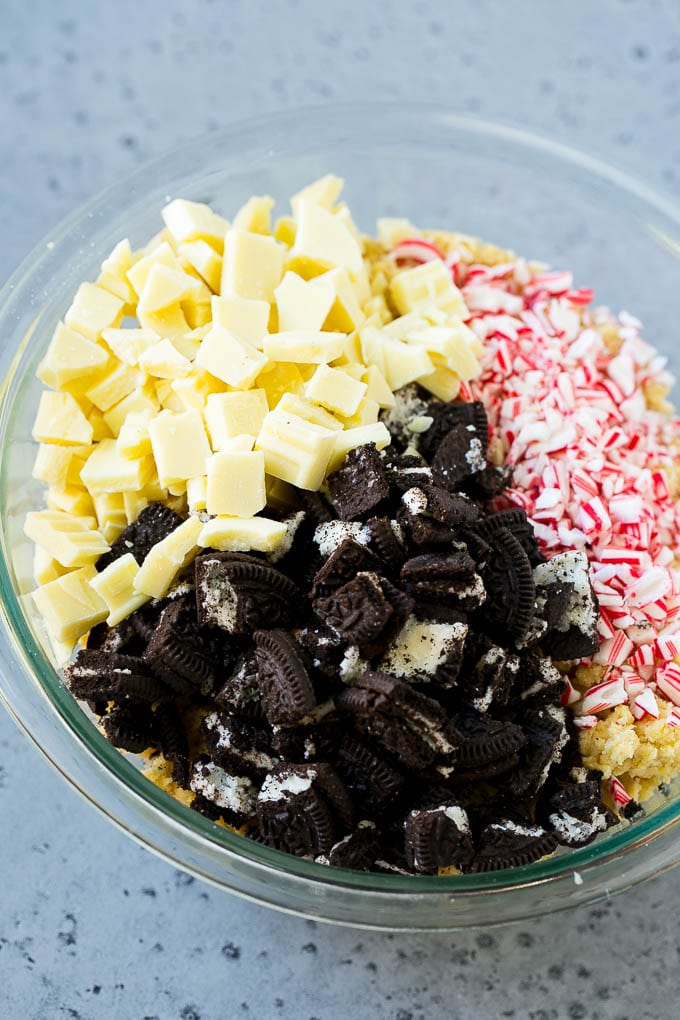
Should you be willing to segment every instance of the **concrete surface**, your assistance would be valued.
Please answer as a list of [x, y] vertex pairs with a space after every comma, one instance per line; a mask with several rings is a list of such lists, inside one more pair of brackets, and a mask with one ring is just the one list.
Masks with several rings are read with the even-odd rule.
[[[680, 188], [680, 7], [675, 0], [576, 0], [541, 4], [539, 0], [371, 2], [247, 0], [92, 3], [43, 0], [0, 0], [0, 280], [6, 276], [49, 227], [88, 196], [178, 141], [256, 112], [363, 97], [436, 99], [459, 109], [520, 124], [596, 153], [676, 196]], [[276, 914], [206, 888], [135, 846], [95, 812], [54, 774], [0, 711], [0, 1019], [83, 1020], [224, 1020], [231, 1017], [298, 1020], [528, 1017], [532, 1020], [662, 1020], [676, 1016], [680, 888], [673, 872], [603, 906], [506, 929], [437, 937], [371, 934], [332, 928]]]

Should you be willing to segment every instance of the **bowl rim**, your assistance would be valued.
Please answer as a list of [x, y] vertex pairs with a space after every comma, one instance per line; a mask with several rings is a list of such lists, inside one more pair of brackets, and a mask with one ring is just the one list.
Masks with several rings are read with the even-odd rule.
[[[443, 877], [365, 873], [332, 868], [263, 847], [216, 825], [187, 807], [145, 778], [140, 771], [104, 738], [60, 681], [28, 624], [16, 587], [3, 529], [0, 539], [0, 595], [3, 621], [16, 655], [37, 681], [50, 706], [54, 718], [86, 757], [103, 766], [114, 784], [121, 784], [147, 809], [172, 821], [184, 833], [216, 845], [228, 855], [243, 858], [270, 871], [283, 872], [322, 886], [395, 895], [421, 893], [462, 896], [543, 885], [595, 866], [653, 841], [680, 822], [680, 801], [661, 808], [652, 816], [615, 831], [590, 847], [563, 852], [533, 864], [495, 873]], [[541, 153], [626, 193], [667, 218], [680, 232], [680, 206], [669, 197], [608, 163], [568, 145], [509, 124], [453, 112], [446, 107], [425, 103], [372, 102], [315, 105], [234, 122], [191, 141], [192, 146], [222, 141], [236, 143], [241, 135], [251, 140], [285, 132], [287, 127], [313, 121], [391, 115], [486, 139], [511, 143], [522, 149]], [[173, 159], [186, 151], [186, 142], [149, 161], [123, 179], [108, 186], [65, 217], [22, 261], [0, 292], [0, 318], [30, 284], [31, 278], [47, 265], [52, 247], [92, 218], [113, 199], [126, 197]], [[20, 368], [31, 338], [28, 332], [19, 345], [0, 387], [0, 434], [4, 434], [10, 409], [22, 378]], [[92, 800], [86, 788], [61, 767], [58, 757], [42, 746], [0, 689], [0, 696], [14, 718], [60, 772], [110, 818], [112, 814], [100, 803]], [[6, 457], [0, 465], [0, 492], [6, 491]], [[183, 866], [182, 860], [172, 857], [173, 863]]]

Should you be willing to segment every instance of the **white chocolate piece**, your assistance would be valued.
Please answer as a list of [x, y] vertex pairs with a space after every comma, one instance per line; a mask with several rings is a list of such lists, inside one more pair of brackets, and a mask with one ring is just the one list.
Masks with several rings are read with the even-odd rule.
[[203, 527], [200, 518], [191, 516], [164, 539], [153, 547], [145, 559], [137, 574], [133, 584], [135, 592], [159, 599], [165, 596], [180, 571], [192, 561], [198, 551], [197, 541]]
[[330, 306], [322, 327], [331, 331], [351, 332], [364, 322], [365, 316], [361, 309], [357, 289], [350, 279], [346, 269], [339, 267], [328, 271], [310, 281], [309, 285], [311, 292], [318, 291], [328, 296], [330, 300]]
[[421, 346], [447, 367], [453, 371], [462, 379], [468, 381], [478, 376], [481, 368], [473, 349], [473, 341], [476, 337], [473, 331], [462, 322], [452, 326], [431, 326], [413, 331], [405, 339], [410, 344]]
[[235, 229], [261, 234], [271, 234], [271, 211], [274, 206], [274, 199], [268, 195], [264, 196], [252, 196], [238, 211], [234, 217], [232, 225]]
[[253, 383], [267, 363], [267, 357], [250, 344], [240, 339], [220, 325], [214, 325], [206, 335], [196, 357], [196, 364], [227, 384], [240, 389], [248, 389]]
[[335, 301], [335, 295], [330, 287], [314, 286], [323, 276], [309, 283], [293, 272], [287, 271], [275, 291], [275, 295], [278, 317], [278, 327], [280, 331], [320, 331]]
[[67, 446], [78, 446], [90, 444], [93, 438], [93, 426], [88, 421], [74, 397], [70, 394], [46, 391], [41, 394], [38, 410], [32, 432], [33, 437], [37, 442]]
[[140, 369], [156, 378], [169, 379], [181, 378], [187, 375], [191, 368], [191, 362], [178, 351], [176, 347], [170, 339], [165, 338], [147, 349], [141, 356], [139, 361]]
[[154, 386], [148, 383], [142, 387], [138, 387], [133, 390], [125, 397], [106, 412], [103, 416], [104, 421], [113, 436], [118, 436], [129, 416], [137, 414], [146, 414], [152, 415], [160, 411], [160, 405]]
[[364, 398], [360, 402], [359, 406], [354, 414], [350, 416], [346, 416], [342, 418], [343, 427], [346, 429], [372, 424], [378, 421], [380, 406], [377, 402], [368, 398]]
[[335, 436], [340, 434], [291, 414], [277, 410], [267, 414], [256, 443], [256, 448], [264, 453], [266, 473], [303, 489], [317, 491], [325, 478], [327, 466], [335, 445]]
[[139, 490], [151, 479], [154, 473], [154, 463], [152, 458], [147, 456], [128, 458], [122, 455], [115, 439], [104, 439], [96, 446], [81, 471], [81, 480], [91, 494], [114, 493]]
[[130, 460], [152, 455], [152, 449], [148, 426], [150, 421], [155, 415], [152, 410], [143, 410], [139, 412], [132, 412], [127, 415], [121, 427], [116, 440], [116, 446], [120, 456]]
[[185, 242], [200, 241], [207, 242], [219, 252], [223, 249], [225, 235], [229, 227], [228, 222], [212, 210], [210, 205], [176, 198], [163, 208], [161, 215], [173, 239], [178, 245]]
[[292, 363], [269, 362], [265, 369], [261, 372], [256, 381], [258, 386], [265, 390], [269, 407], [273, 409], [284, 395], [301, 393], [304, 387], [305, 380], [298, 366]]
[[262, 389], [208, 395], [206, 404], [205, 418], [213, 450], [217, 451], [225, 448], [229, 440], [244, 434], [258, 436], [268, 410], [266, 392]]
[[190, 331], [191, 327], [184, 313], [184, 309], [189, 307], [187, 303], [178, 302], [157, 311], [144, 311], [137, 307], [137, 316], [141, 326], [145, 329], [151, 329], [160, 336], [174, 337]]
[[356, 413], [367, 388], [366, 384], [354, 379], [344, 371], [324, 365], [320, 365], [305, 387], [305, 395], [310, 399], [323, 406], [344, 416], [350, 416]]
[[110, 547], [96, 528], [92, 518], [78, 517], [59, 510], [31, 511], [26, 516], [24, 531], [29, 538], [44, 549], [64, 567], [72, 569], [92, 564], [104, 553], [108, 551]]
[[233, 296], [213, 296], [212, 301], [212, 320], [214, 324], [223, 327], [237, 338], [260, 349], [263, 338], [268, 331], [270, 311], [269, 301], [256, 300]]
[[187, 501], [190, 512], [206, 511], [207, 501], [207, 476], [201, 476], [187, 481]]
[[221, 451], [208, 458], [207, 469], [207, 496], [206, 509], [209, 514], [214, 515], [248, 518], [252, 517], [265, 507], [266, 501], [264, 454], [260, 451], [247, 452], [231, 451]]
[[100, 337], [103, 330], [117, 325], [123, 313], [125, 303], [111, 293], [92, 283], [82, 283], [79, 288], [70, 307], [65, 316], [65, 324], [88, 339], [95, 341]]
[[52, 557], [50, 556], [49, 552], [37, 544], [34, 549], [33, 560], [33, 577], [38, 585], [45, 585], [63, 575], [68, 571]]
[[150, 242], [143, 257], [139, 259], [127, 273], [127, 277], [137, 295], [141, 295], [151, 270], [155, 265], [160, 264], [172, 269], [181, 270], [181, 265], [171, 245], [166, 241], [154, 244]]
[[271, 237], [239, 230], [231, 229], [226, 236], [222, 271], [221, 292], [222, 296], [238, 296], [250, 299], [272, 301], [275, 289], [280, 282], [283, 271], [285, 248]]
[[342, 429], [342, 423], [329, 412], [310, 399], [291, 393], [285, 393], [278, 402], [275, 409], [278, 413], [290, 414], [332, 431], [338, 431]]
[[39, 366], [36, 375], [43, 382], [54, 389], [62, 389], [74, 380], [93, 375], [105, 368], [109, 356], [104, 349], [62, 323], [59, 323], [44, 357]]
[[396, 308], [402, 314], [421, 311], [428, 306], [433, 305], [445, 311], [450, 317], [460, 320], [467, 318], [468, 312], [461, 292], [453, 282], [450, 272], [442, 261], [435, 260], [410, 269], [402, 270], [393, 277], [390, 286], [390, 294]]
[[161, 486], [171, 489], [188, 480], [206, 473], [206, 462], [210, 452], [210, 448], [201, 415], [195, 410], [176, 413], [164, 410], [150, 420], [148, 426], [154, 458]]
[[417, 380], [420, 385], [442, 401], [449, 402], [455, 399], [458, 395], [460, 388], [460, 380], [456, 373], [455, 373], [445, 366], [437, 365], [431, 373], [421, 377]]
[[45, 621], [51, 637], [58, 642], [65, 642], [72, 645], [95, 625], [104, 621], [109, 613], [107, 605], [93, 589], [90, 582], [95, 573], [93, 566], [72, 571], [36, 589], [32, 594], [33, 601]]
[[298, 261], [317, 270], [312, 275], [337, 267], [345, 267], [356, 279], [364, 270], [361, 248], [353, 234], [342, 220], [308, 198], [300, 198], [297, 203], [296, 214], [297, 227], [295, 241], [291, 254], [292, 269]]
[[192, 301], [198, 303], [205, 301], [209, 303], [211, 294], [205, 284], [199, 279], [179, 269], [175, 269], [156, 262], [150, 269], [137, 304], [137, 314], [158, 312], [179, 303]]
[[328, 474], [338, 469], [342, 464], [349, 451], [369, 443], [374, 443], [379, 451], [391, 444], [391, 434], [382, 421], [376, 423], [347, 429], [335, 434], [335, 446], [328, 465]]
[[369, 365], [365, 374], [365, 378], [367, 386], [366, 393], [366, 398], [376, 401], [382, 409], [386, 409], [395, 406], [395, 398], [381, 371], [374, 365]]
[[420, 236], [418, 229], [406, 218], [383, 217], [377, 219], [377, 239], [384, 248], [390, 250], [403, 240]]
[[245, 518], [216, 517], [204, 524], [198, 538], [198, 546], [225, 551], [241, 552], [256, 551], [270, 553], [275, 552], [287, 535], [287, 528], [285, 523], [262, 517]]
[[[124, 492], [123, 499], [127, 524], [133, 523], [137, 518], [143, 509], [147, 506], [150, 501], [147, 497], [144, 492]], [[168, 497], [166, 492], [157, 497], [162, 499]]]
[[113, 364], [109, 371], [87, 390], [85, 394], [88, 400], [102, 412], [106, 412], [134, 390], [142, 386], [146, 380], [144, 373], [121, 362], [116, 363], [115, 359], [111, 359]]
[[140, 358], [144, 352], [160, 340], [160, 335], [153, 330], [137, 328], [118, 328], [114, 329], [107, 329], [102, 332], [102, 338], [113, 353], [119, 360], [132, 367], [138, 366]]
[[411, 346], [403, 342], [387, 338], [383, 343], [384, 372], [386, 380], [391, 390], [395, 391], [424, 375], [430, 374], [434, 369], [434, 365], [427, 351], [423, 348]]
[[330, 211], [337, 201], [344, 185], [344, 180], [331, 174], [327, 174], [308, 185], [292, 196], [290, 203], [294, 214], [297, 215], [299, 207], [301, 201], [310, 201]]
[[298, 364], [317, 364], [332, 362], [343, 353], [346, 337], [344, 333], [296, 330], [297, 331], [280, 332], [267, 335], [263, 341], [263, 350], [268, 359], [273, 361], [292, 362]]
[[205, 240], [193, 240], [179, 245], [177, 250], [180, 257], [186, 260], [189, 264], [201, 277], [213, 293], [218, 293], [220, 288], [222, 269], [222, 256]]
[[119, 492], [92, 494], [91, 497], [100, 531], [107, 543], [111, 544], [118, 538], [127, 525], [123, 493]]
[[209, 373], [198, 367], [194, 366], [188, 376], [182, 379], [174, 380], [170, 383], [170, 389], [175, 394], [179, 407], [174, 410], [195, 410], [204, 418], [206, 403], [208, 396], [225, 390], [225, 384]]
[[72, 447], [58, 446], [54, 444], [41, 444], [38, 449], [32, 472], [32, 477], [52, 488], [63, 489], [70, 485], [80, 484], [79, 472], [91, 450], [91, 447]]
[[91, 580], [90, 584], [92, 588], [106, 604], [108, 608], [107, 624], [112, 628], [138, 609], [148, 601], [148, 595], [134, 591], [134, 582], [139, 572], [139, 566], [132, 554], [128, 553], [118, 558]]

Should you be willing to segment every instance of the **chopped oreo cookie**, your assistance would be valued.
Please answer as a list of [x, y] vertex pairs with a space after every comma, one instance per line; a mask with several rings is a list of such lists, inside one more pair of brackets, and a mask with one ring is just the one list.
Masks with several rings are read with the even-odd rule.
[[281, 765], [266, 776], [257, 798], [257, 815], [259, 831], [264, 842], [277, 849], [305, 857], [313, 857], [329, 853], [334, 845], [351, 828], [353, 816], [352, 804], [345, 788], [332, 767], [324, 762], [311, 765]]
[[[161, 601], [152, 600], [111, 629], [99, 624], [65, 673], [71, 691], [90, 705], [112, 743], [135, 754], [150, 749], [171, 763], [174, 782], [194, 793], [193, 808], [269, 847], [338, 867], [387, 873], [433, 875], [444, 869], [478, 873], [525, 865], [562, 846], [583, 846], [615, 821], [602, 799], [599, 777], [581, 769], [576, 730], [560, 703], [565, 682], [552, 660], [578, 659], [597, 648], [598, 609], [584, 553], [563, 553], [545, 561], [524, 510], [502, 508], [511, 470], [487, 464], [488, 424], [482, 403], [442, 403], [412, 384], [396, 395], [394, 408], [382, 416], [395, 441], [380, 453], [373, 444], [352, 450], [319, 493], [290, 490], [264, 512], [286, 526], [281, 546], [270, 553], [202, 550]], [[154, 503], [122, 535], [98, 567], [129, 550], [141, 564], [150, 549], [182, 522], [179, 514]]]
[[327, 483], [330, 500], [340, 519], [350, 521], [360, 519], [368, 515], [375, 514], [379, 507], [389, 498], [390, 488], [387, 475], [384, 469], [382, 460], [374, 444], [368, 443], [349, 452], [342, 467], [329, 476]]

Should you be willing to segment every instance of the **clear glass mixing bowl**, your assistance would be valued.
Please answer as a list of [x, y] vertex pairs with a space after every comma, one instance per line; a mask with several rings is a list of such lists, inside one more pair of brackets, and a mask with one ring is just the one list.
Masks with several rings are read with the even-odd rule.
[[270, 193], [281, 203], [304, 184], [329, 171], [346, 177], [346, 197], [361, 228], [371, 232], [376, 216], [405, 215], [419, 225], [446, 227], [472, 233], [558, 266], [572, 267], [578, 284], [594, 285], [598, 302], [629, 310], [644, 319], [647, 337], [674, 361], [680, 317], [680, 210], [651, 190], [592, 158], [518, 130], [419, 106], [368, 105], [279, 114], [225, 129], [182, 146], [102, 194], [62, 223], [26, 260], [0, 294], [0, 371], [4, 380], [0, 397], [0, 590], [3, 628], [0, 637], [0, 694], [11, 715], [59, 771], [116, 824], [162, 857], [215, 885], [281, 909], [329, 921], [384, 929], [448, 929], [520, 919], [606, 897], [673, 866], [680, 857], [680, 786], [651, 806], [643, 818], [610, 831], [589, 847], [499, 874], [436, 878], [361, 874], [322, 866], [261, 847], [227, 831], [175, 801], [140, 775], [139, 762], [111, 747], [63, 685], [25, 595], [31, 588], [31, 549], [22, 532], [24, 513], [40, 504], [41, 490], [30, 478], [34, 451], [30, 433], [40, 389], [34, 372], [56, 324], [81, 280], [96, 278], [100, 261], [120, 238], [128, 236], [134, 246], [144, 243], [160, 226], [159, 211], [170, 195], [208, 201], [228, 216], [252, 193]]

